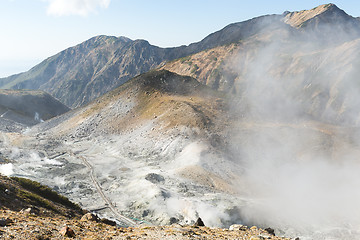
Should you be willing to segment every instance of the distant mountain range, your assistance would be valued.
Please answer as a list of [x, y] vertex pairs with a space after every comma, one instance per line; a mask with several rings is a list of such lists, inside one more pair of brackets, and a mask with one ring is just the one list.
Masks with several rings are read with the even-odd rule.
[[[297, 12], [285, 12], [281, 15], [270, 15], [259, 17], [243, 22], [231, 24], [219, 31], [211, 34], [199, 42], [184, 46], [172, 48], [162, 48], [151, 45], [146, 40], [131, 40], [125, 37], [98, 36], [90, 39], [74, 47], [69, 48], [45, 60], [26, 72], [0, 79], [0, 87], [4, 89], [8, 88], [15, 89], [39, 89], [48, 92], [63, 103], [72, 108], [83, 105], [109, 91], [121, 85], [137, 75], [162, 66], [169, 61], [189, 56], [207, 50], [222, 47], [223, 51], [220, 57], [213, 57], [212, 65], [216, 68], [225, 57], [230, 54], [233, 48], [228, 46], [245, 42], [256, 42], [257, 37], [269, 35], [276, 36], [281, 39], [285, 36], [295, 38], [311, 38], [315, 41], [321, 42], [325, 35], [332, 33], [331, 41], [341, 42], [358, 37], [360, 31], [359, 20], [350, 16], [332, 4], [326, 4], [313, 9]], [[215, 69], [210, 67], [206, 71], [207, 78], [216, 77]], [[190, 72], [200, 72], [190, 67]], [[182, 70], [171, 68], [177, 72]], [[217, 83], [213, 84], [216, 89]]]

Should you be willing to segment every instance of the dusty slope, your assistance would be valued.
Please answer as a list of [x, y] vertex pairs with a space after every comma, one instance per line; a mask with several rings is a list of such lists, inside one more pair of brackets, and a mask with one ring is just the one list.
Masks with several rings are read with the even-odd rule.
[[[192, 78], [181, 76], [164, 70], [150, 72], [133, 79], [126, 84], [87, 105], [34, 127], [25, 134], [0, 134], [2, 157], [9, 159], [13, 167], [13, 174], [22, 175], [45, 183], [77, 202], [87, 209], [91, 209], [105, 216], [117, 218], [109, 207], [109, 202], [121, 215], [155, 224], [169, 224], [175, 222], [191, 224], [200, 216], [208, 226], [228, 226], [234, 223], [271, 227], [285, 231], [294, 237], [300, 235], [288, 224], [300, 216], [291, 214], [289, 218], [278, 220], [280, 210], [277, 206], [290, 205], [286, 212], [291, 212], [297, 208], [298, 201], [293, 200], [292, 195], [301, 200], [302, 192], [284, 183], [292, 183], [293, 179], [288, 177], [288, 167], [297, 169], [294, 174], [303, 172], [302, 167], [303, 163], [321, 164], [324, 160], [335, 163], [355, 159], [359, 154], [356, 128], [345, 128], [315, 121], [295, 120], [278, 115], [257, 118], [246, 112], [230, 111], [235, 105], [243, 109], [241, 104], [229, 105], [230, 98], [203, 85]], [[275, 201], [265, 207], [265, 212], [261, 211], [261, 200], [267, 200], [268, 193], [276, 192]], [[330, 228], [323, 235], [327, 236], [340, 229], [346, 238], [346, 228]], [[307, 219], [310, 236], [319, 227]], [[301, 208], [304, 213], [313, 208]], [[267, 114], [268, 108], [259, 114]], [[337, 181], [337, 176], [330, 175]], [[289, 197], [286, 192], [292, 192]], [[333, 209], [343, 209], [339, 206]]]
[[[211, 207], [213, 199], [212, 195], [223, 198], [235, 191], [233, 180], [235, 176], [230, 170], [215, 167], [220, 155], [226, 155], [226, 144], [227, 101], [222, 95], [201, 84], [193, 78], [185, 77], [163, 70], [150, 72], [133, 79], [119, 88], [107, 94], [84, 107], [72, 111], [35, 127], [24, 136], [18, 135], [6, 135], [7, 143], [20, 149], [20, 154], [14, 162], [14, 172], [39, 180], [53, 186], [71, 198], [81, 202], [87, 209], [104, 207], [89, 176], [89, 171], [82, 159], [87, 160], [94, 170], [94, 175], [99, 181], [105, 193], [123, 214], [157, 223], [168, 224], [172, 216], [183, 223], [194, 221], [198, 214], [196, 208], [203, 204], [195, 199], [204, 197]], [[173, 200], [181, 202], [194, 201], [194, 206], [189, 206], [189, 212], [183, 212], [182, 204], [172, 204]], [[210, 219], [210, 215], [206, 220], [213, 225], [227, 225], [226, 220], [219, 218]], [[102, 213], [112, 215], [108, 208]], [[224, 206], [224, 210], [233, 207], [229, 204]], [[49, 175], [57, 181], [49, 181]], [[209, 190], [211, 195], [202, 195]], [[11, 150], [6, 153], [11, 154]]]

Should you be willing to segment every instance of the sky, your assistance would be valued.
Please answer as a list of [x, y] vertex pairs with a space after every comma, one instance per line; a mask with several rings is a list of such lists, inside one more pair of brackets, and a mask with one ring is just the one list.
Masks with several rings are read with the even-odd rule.
[[[246, 1], [242, 0], [136, 0], [0, 0], [0, 78], [28, 70], [32, 67], [49, 57], [69, 47], [74, 46], [96, 35], [126, 36], [132, 39], [144, 39], [155, 45], [162, 47], [173, 47], [188, 44], [199, 41], [211, 33], [221, 29], [230, 23], [239, 22], [267, 14], [280, 14], [286, 11], [295, 11], [314, 8], [319, 5], [329, 3], [328, 1], [312, 1], [308, 0], [296, 1], [274, 0], [270, 1], [260, 0]], [[355, 17], [360, 16], [360, 0], [331, 1], [349, 14]]]

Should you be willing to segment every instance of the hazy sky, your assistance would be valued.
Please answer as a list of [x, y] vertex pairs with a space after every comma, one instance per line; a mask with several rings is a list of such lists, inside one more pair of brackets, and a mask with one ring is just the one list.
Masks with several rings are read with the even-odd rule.
[[[25, 71], [48, 57], [97, 35], [125, 36], [134, 39], [147, 39], [151, 44], [164, 47], [184, 45], [201, 40], [209, 34], [222, 28], [231, 23], [242, 21], [265, 14], [280, 14], [287, 10], [292, 11], [308, 9], [330, 2], [305, 0], [299, 1], [271, 0], [273, 1], [257, 0], [246, 1], [241, 0], [125, 0], [0, 0], [0, 16], [1, 28], [0, 47], [0, 77]], [[360, 16], [360, 1], [345, 1], [331, 1], [352, 16]]]

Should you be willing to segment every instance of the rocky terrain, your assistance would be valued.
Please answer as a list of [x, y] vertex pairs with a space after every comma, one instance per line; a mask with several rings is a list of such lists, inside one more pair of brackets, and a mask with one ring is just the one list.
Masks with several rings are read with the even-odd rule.
[[[253, 199], [264, 196], [270, 188], [285, 199], [277, 184], [263, 188], [263, 181], [278, 181], [287, 176], [281, 166], [298, 168], [300, 173], [304, 163], [321, 164], [323, 159], [336, 162], [350, 160], [358, 155], [357, 130], [310, 120], [298, 120], [294, 122], [284, 119], [258, 119], [242, 115], [237, 111], [231, 111], [234, 99], [223, 93], [217, 92], [193, 79], [162, 70], [150, 72], [139, 76], [87, 105], [36, 125], [22, 134], [10, 133], [1, 133], [1, 157], [7, 159], [8, 174], [30, 178], [45, 184], [70, 198], [88, 210], [93, 210], [103, 217], [115, 219], [123, 226], [136, 226], [137, 222], [165, 225], [176, 223], [183, 225], [192, 225], [199, 216], [208, 226], [228, 228], [233, 222], [251, 226], [274, 227], [277, 235], [281, 233], [293, 237], [302, 236], [300, 232], [293, 230], [281, 222], [258, 219], [270, 213], [276, 217], [278, 203], [262, 212], [262, 204]], [[292, 191], [285, 185], [286, 192]], [[281, 154], [276, 149], [282, 149]], [[325, 163], [324, 168], [330, 167]]]
[[[249, 109], [251, 109], [251, 115], [262, 118], [272, 116], [288, 114], [287, 118], [318, 120], [329, 123], [351, 126], [357, 125], [360, 114], [357, 107], [358, 103], [357, 93], [359, 89], [356, 80], [360, 70], [353, 65], [358, 61], [359, 43], [359, 28], [358, 19], [351, 17], [334, 5], [328, 4], [309, 10], [305, 10], [300, 12], [286, 13], [282, 20], [299, 30], [295, 34], [293, 29], [283, 26], [272, 29], [266, 29], [252, 37], [226, 45], [215, 47], [183, 58], [168, 62], [162, 68], [183, 75], [191, 76], [214, 89], [227, 92], [238, 98], [237, 106], [241, 105], [246, 115], [250, 115]], [[334, 35], [342, 37], [335, 40]], [[266, 114], [264, 109], [270, 109]], [[272, 106], [277, 105], [275, 110]], [[338, 27], [343, 29], [338, 31]], [[268, 89], [272, 89], [265, 94]]]
[[0, 226], [0, 237], [6, 239], [95, 239], [93, 240], [112, 239], [170, 239], [174, 240], [187, 239], [241, 239], [248, 240], [271, 239], [278, 240], [282, 239], [286, 240], [291, 238], [279, 237], [274, 236], [271, 229], [264, 230], [256, 227], [234, 226], [231, 230], [227, 229], [192, 226], [184, 226], [177, 224], [166, 226], [149, 226], [145, 225], [137, 227], [130, 227], [126, 228], [113, 226], [107, 224], [84, 220], [39, 216], [35, 214], [26, 214], [9, 210], [0, 210], [0, 220], [6, 219], [7, 223], [3, 226]]
[[273, 230], [269, 228], [265, 230], [254, 227], [248, 227], [240, 225], [233, 225], [230, 229], [210, 228], [204, 226], [202, 221], [193, 226], [184, 226], [177, 224], [166, 226], [155, 226], [142, 223], [135, 227], [129, 227], [125, 228], [117, 225], [114, 221], [107, 219], [101, 219], [92, 213], [87, 213], [78, 206], [67, 199], [48, 188], [30, 180], [19, 178], [8, 178], [0, 175], [0, 239], [63, 239], [67, 238], [78, 239], [187, 239], [191, 238], [210, 239], [226, 239], [230, 238], [255, 239], [267, 238], [268, 239], [287, 239], [274, 236]]
[[[264, 239], [273, 236], [262, 236], [263, 230], [238, 226], [239, 231], [222, 230], [235, 223], [274, 229], [276, 234], [305, 239], [351, 239], [359, 235], [360, 219], [356, 211], [360, 197], [356, 190], [360, 181], [358, 174], [359, 140], [359, 86], [357, 82], [359, 42], [358, 19], [350, 16], [331, 3], [309, 10], [258, 17], [241, 23], [232, 24], [196, 43], [178, 48], [163, 49], [152, 46], [145, 41], [102, 36], [94, 38], [48, 59], [28, 72], [0, 80], [3, 87], [27, 87], [46, 88], [69, 106], [81, 106], [20, 132], [0, 131], [0, 173], [35, 180], [49, 186], [86, 209], [95, 212], [104, 218], [115, 219], [119, 225], [127, 228], [119, 230], [106, 226], [79, 223], [75, 220], [61, 220], [57, 228], [51, 223], [46, 231], [51, 238], [58, 236], [60, 225], [68, 224], [78, 237], [92, 237], [93, 231], [87, 232], [84, 227], [100, 232], [105, 228], [112, 238], [188, 238], [215, 238]], [[209, 228], [192, 228], [199, 216]], [[16, 218], [22, 219], [18, 213], [5, 209]], [[168, 227], [154, 227], [153, 225], [172, 225]], [[146, 227], [136, 227], [141, 223], [146, 223]], [[52, 221], [44, 218], [41, 223]]]

